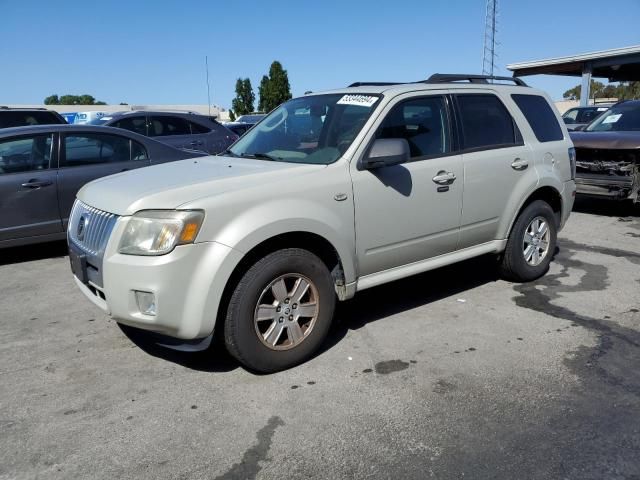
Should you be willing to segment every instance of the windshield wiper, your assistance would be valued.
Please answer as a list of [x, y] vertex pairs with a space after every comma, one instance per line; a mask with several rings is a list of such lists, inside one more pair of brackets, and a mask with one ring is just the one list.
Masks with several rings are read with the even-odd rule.
[[270, 154], [262, 153], [257, 152], [259, 153], [251, 153], [253, 154], [246, 153], [242, 153], [241, 156], [245, 158], [252, 158], [264, 160], [275, 161], [279, 161], [282, 159], [281, 158], [269, 155]]
[[228, 149], [218, 154], [221, 155], [229, 156], [234, 157], [240, 157], [240, 155], [236, 154], [229, 149]]

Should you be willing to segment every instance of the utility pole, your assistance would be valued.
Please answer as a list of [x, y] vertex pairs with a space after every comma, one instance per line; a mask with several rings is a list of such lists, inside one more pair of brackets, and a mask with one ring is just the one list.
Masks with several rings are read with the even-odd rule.
[[207, 87], [208, 107], [208, 115], [211, 116], [211, 109], [210, 88], [209, 77], [208, 60], [208, 56], [205, 56], [205, 60], [206, 78]]
[[487, 0], [486, 7], [484, 40], [483, 55], [483, 62], [482, 73], [485, 75], [489, 75], [493, 76], [497, 57], [496, 50], [496, 38], [497, 28], [496, 24], [497, 10], [497, 6], [498, 0]]

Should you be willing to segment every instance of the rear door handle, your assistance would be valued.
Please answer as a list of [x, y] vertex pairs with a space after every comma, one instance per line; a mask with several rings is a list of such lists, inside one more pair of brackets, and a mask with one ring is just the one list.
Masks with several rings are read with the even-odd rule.
[[518, 170], [519, 171], [527, 169], [529, 164], [527, 160], [525, 159], [517, 158], [512, 162], [511, 166], [514, 170]]
[[52, 185], [53, 181], [39, 181], [31, 180], [31, 181], [24, 183], [21, 184], [21, 187], [29, 189], [36, 189]]
[[439, 171], [436, 176], [433, 177], [433, 182], [442, 185], [449, 185], [453, 183], [456, 179], [457, 178], [455, 174], [451, 172], [447, 172], [443, 170], [444, 171]]

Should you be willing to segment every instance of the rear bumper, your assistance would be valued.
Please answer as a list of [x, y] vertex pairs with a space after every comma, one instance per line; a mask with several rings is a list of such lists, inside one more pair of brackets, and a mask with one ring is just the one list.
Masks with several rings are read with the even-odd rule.
[[559, 225], [557, 230], [561, 230], [563, 228], [571, 213], [575, 199], [576, 187], [576, 183], [572, 180], [564, 182], [561, 194], [562, 200], [562, 206]]

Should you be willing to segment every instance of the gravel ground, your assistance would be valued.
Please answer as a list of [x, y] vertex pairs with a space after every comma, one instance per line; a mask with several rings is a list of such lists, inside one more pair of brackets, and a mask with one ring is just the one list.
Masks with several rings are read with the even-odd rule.
[[0, 251], [0, 479], [138, 478], [159, 479], [347, 478], [640, 479], [640, 207], [580, 199], [559, 241], [559, 248], [548, 275], [530, 284], [512, 284], [498, 279], [492, 258], [480, 258], [363, 292], [338, 308], [338, 321], [322, 352], [306, 364], [279, 374], [258, 376], [244, 370], [220, 350], [187, 354], [157, 348], [136, 332], [122, 329], [88, 302], [73, 284], [63, 243]]

